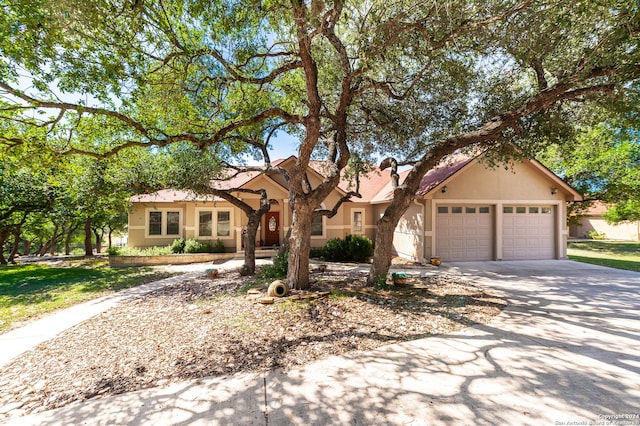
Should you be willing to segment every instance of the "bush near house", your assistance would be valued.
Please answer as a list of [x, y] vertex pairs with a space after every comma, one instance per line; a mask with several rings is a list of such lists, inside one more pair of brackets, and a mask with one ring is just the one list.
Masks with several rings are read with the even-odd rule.
[[159, 247], [137, 248], [128, 246], [122, 247], [113, 247], [108, 250], [108, 254], [116, 256], [154, 256], [171, 254], [194, 253], [224, 253], [226, 250], [223, 242], [218, 239], [213, 246], [210, 242], [191, 239], [187, 240], [180, 238], [175, 240], [169, 246]]
[[335, 238], [329, 240], [322, 250], [323, 257], [328, 261], [348, 261], [363, 262], [373, 255], [373, 244], [367, 237], [358, 235], [347, 235], [345, 239]]
[[604, 240], [607, 238], [606, 237], [605, 233], [592, 230], [587, 233], [587, 237], [590, 239], [595, 240]]
[[213, 248], [209, 242], [204, 242], [196, 240], [190, 239], [185, 242], [184, 253], [212, 253]]

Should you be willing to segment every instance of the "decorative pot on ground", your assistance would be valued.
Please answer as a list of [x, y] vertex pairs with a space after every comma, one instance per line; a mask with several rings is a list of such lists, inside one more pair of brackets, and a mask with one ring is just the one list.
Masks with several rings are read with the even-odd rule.
[[433, 266], [440, 266], [442, 262], [440, 257], [431, 257], [430, 262]]
[[402, 273], [393, 273], [392, 276], [392, 280], [395, 286], [396, 285], [401, 285], [406, 284], [406, 279], [407, 281], [406, 274]]
[[276, 280], [269, 285], [267, 293], [268, 297], [282, 297], [287, 296], [289, 292], [289, 288], [288, 284], [284, 281], [280, 280]]

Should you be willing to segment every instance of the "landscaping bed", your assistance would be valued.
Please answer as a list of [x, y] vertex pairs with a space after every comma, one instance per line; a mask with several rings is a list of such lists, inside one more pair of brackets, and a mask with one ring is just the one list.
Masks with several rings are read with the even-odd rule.
[[109, 267], [115, 267], [144, 266], [173, 265], [178, 265], [194, 263], [215, 262], [221, 262], [232, 259], [236, 256], [234, 253], [187, 253], [183, 254], [177, 254], [157, 255], [147, 256], [149, 255], [131, 256], [109, 255]]
[[[243, 371], [286, 370], [323, 358], [352, 351], [373, 349], [382, 345], [452, 332], [475, 324], [488, 322], [506, 306], [505, 301], [468, 281], [442, 274], [426, 278], [408, 277], [407, 284], [376, 289], [364, 287], [366, 275], [361, 273], [328, 271], [312, 274], [312, 292], [292, 291], [291, 297], [277, 298], [274, 304], [264, 305], [248, 299], [246, 292], [251, 286], [251, 280], [236, 273], [223, 273], [214, 278], [202, 277], [174, 284], [118, 306], [69, 330], [57, 338], [44, 343], [1, 369], [0, 376], [0, 419], [63, 406], [71, 402], [169, 384], [174, 381]], [[320, 296], [316, 292], [328, 292], [330, 295]]]

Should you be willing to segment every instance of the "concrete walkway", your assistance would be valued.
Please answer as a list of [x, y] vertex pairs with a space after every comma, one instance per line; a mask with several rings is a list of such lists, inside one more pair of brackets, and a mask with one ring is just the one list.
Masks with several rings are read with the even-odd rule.
[[55, 410], [9, 421], [8, 425], [105, 425], [109, 424], [152, 425], [268, 424], [272, 425], [381, 424], [441, 425], [462, 424], [557, 425], [578, 422], [597, 424], [640, 424], [640, 274], [566, 261], [541, 261], [537, 262], [490, 262], [450, 264], [439, 272], [461, 275], [508, 298], [510, 306], [489, 324], [466, 329], [453, 334], [386, 346], [376, 350], [331, 357], [288, 373], [242, 374], [197, 380], [74, 404]]

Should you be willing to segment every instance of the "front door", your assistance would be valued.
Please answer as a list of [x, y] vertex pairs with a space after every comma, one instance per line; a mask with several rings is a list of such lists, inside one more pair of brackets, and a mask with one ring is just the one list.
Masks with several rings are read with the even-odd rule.
[[267, 212], [265, 215], [265, 229], [264, 233], [265, 237], [265, 246], [279, 245], [279, 235], [280, 231], [279, 218], [279, 212]]

